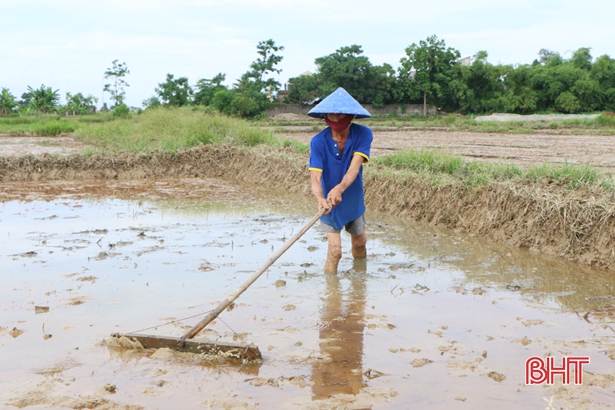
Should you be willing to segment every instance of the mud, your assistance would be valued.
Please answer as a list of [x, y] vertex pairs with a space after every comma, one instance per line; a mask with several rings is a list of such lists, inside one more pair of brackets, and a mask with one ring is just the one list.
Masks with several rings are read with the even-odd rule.
[[[429, 150], [436, 149], [463, 156], [469, 160], [503, 162], [524, 165], [551, 163], [588, 164], [610, 169], [615, 166], [615, 139], [611, 136], [589, 135], [574, 135], [566, 134], [566, 130], [539, 130], [532, 134], [504, 134], [457, 131], [415, 130], [377, 128], [374, 132], [374, 140], [372, 146], [372, 156], [380, 156], [407, 149], [420, 150], [425, 149]], [[287, 127], [276, 132], [281, 136], [308, 144], [314, 134], [313, 130], [302, 127]]]
[[[371, 209], [403, 217], [456, 229], [502, 243], [564, 258], [571, 261], [609, 269], [615, 268], [614, 240], [615, 236], [615, 213], [613, 194], [583, 189], [572, 192], [564, 190], [561, 183], [546, 180], [536, 184], [520, 186], [498, 185], [466, 191], [462, 186], [447, 186], [435, 188], [429, 184], [399, 173], [391, 173], [372, 164], [366, 166], [364, 174], [367, 206]], [[223, 181], [237, 181], [250, 184], [257, 190], [270, 187], [306, 198], [310, 197], [307, 156], [287, 150], [272, 150], [268, 148], [243, 149], [225, 146], [207, 146], [183, 151], [178, 154], [153, 153], [149, 155], [126, 153], [110, 156], [95, 155], [87, 157], [76, 155], [61, 157], [50, 155], [0, 158], [0, 199], [31, 199], [42, 198], [69, 186], [77, 191], [89, 185], [92, 180], [115, 180], [105, 189], [109, 193], [133, 189], [145, 192], [152, 190], [160, 197], [184, 194], [197, 198], [202, 194], [197, 187], [201, 178], [210, 181], [212, 188], [227, 196]], [[26, 184], [7, 184], [12, 181], [47, 181], [33, 190]], [[169, 179], [183, 181], [176, 186]]]
[[20, 156], [49, 154], [62, 156], [72, 154], [78, 154], [84, 152], [88, 146], [75, 140], [71, 135], [64, 135], [52, 137], [42, 137], [5, 134], [0, 134], [0, 152], [2, 156]]
[[[257, 344], [265, 356], [261, 364], [244, 364], [171, 352], [127, 349], [103, 343], [111, 332], [133, 332], [180, 336], [245, 280], [311, 216], [311, 202], [292, 195], [265, 195], [249, 186], [189, 181], [203, 195], [198, 199], [163, 194], [170, 191], [153, 184], [150, 200], [146, 190], [111, 181], [91, 182], [77, 190], [75, 182], [38, 201], [7, 200], [0, 204], [0, 244], [3, 272], [0, 278], [0, 351], [7, 360], [0, 360], [0, 405], [8, 408], [137, 409], [210, 408], [396, 409], [401, 408], [543, 408], [549, 399], [554, 407], [600, 409], [615, 406], [615, 313], [613, 306], [615, 279], [611, 272], [597, 270], [419, 222], [410, 222], [374, 211], [367, 214], [370, 238], [368, 265], [356, 265], [346, 252], [338, 276], [324, 275], [325, 234], [312, 228], [233, 305], [197, 337], [204, 339]], [[524, 386], [524, 362], [532, 356], [587, 355], [591, 357], [583, 385]], [[20, 193], [23, 184], [11, 183], [2, 188], [8, 195], [12, 186]], [[28, 183], [34, 193], [48, 184]], [[15, 328], [22, 332], [17, 338], [9, 333]], [[350, 239], [344, 235], [343, 245], [347, 251]], [[49, 308], [37, 314], [36, 306]], [[107, 258], [95, 258], [105, 251]]]

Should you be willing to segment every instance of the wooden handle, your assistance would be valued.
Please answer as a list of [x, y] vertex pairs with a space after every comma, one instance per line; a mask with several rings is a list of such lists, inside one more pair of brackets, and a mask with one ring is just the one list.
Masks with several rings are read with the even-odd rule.
[[220, 313], [232, 303], [251, 285], [284, 253], [306, 232], [317, 222], [319, 218], [323, 216], [326, 211], [327, 210], [323, 208], [298, 232], [292, 237], [274, 254], [248, 279], [232, 294], [202, 320], [183, 336], [182, 336], [180, 340], [191, 339], [195, 336], [208, 324], [218, 317]]

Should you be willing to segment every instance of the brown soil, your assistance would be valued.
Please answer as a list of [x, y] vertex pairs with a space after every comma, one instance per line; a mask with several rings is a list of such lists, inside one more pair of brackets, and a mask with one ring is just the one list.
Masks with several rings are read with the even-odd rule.
[[[433, 130], [396, 130], [392, 128], [374, 131], [374, 140], [372, 146], [372, 156], [386, 155], [400, 150], [409, 149], [418, 150], [425, 149], [429, 150], [436, 149], [464, 156], [469, 160], [507, 162], [519, 165], [541, 164], [546, 162], [555, 163], [587, 164], [603, 167], [615, 167], [615, 138], [611, 136], [587, 135], [567, 135], [555, 134], [561, 130], [547, 130], [534, 134], [505, 134], [470, 132], [452, 132]], [[285, 131], [278, 133], [282, 136], [308, 143], [315, 132], [302, 127], [286, 127]]]
[[[530, 186], [492, 186], [471, 191], [455, 186], [435, 188], [421, 181], [386, 172], [374, 165], [368, 165], [365, 170], [366, 202], [371, 209], [460, 230], [514, 246], [563, 257], [568, 260], [610, 269], [615, 268], [613, 248], [615, 233], [615, 220], [610, 204], [612, 200], [599, 193], [583, 190], [569, 193], [552, 181]], [[249, 150], [225, 146], [208, 146], [185, 150], [176, 155], [161, 153], [150, 155], [124, 153], [111, 156], [94, 155], [89, 157], [73, 154], [66, 156], [48, 155], [0, 158], [0, 181], [36, 181], [91, 180], [104, 179], [149, 184], [168, 178], [218, 178], [240, 181], [262, 187], [275, 187], [286, 192], [308, 197], [310, 193], [307, 166], [308, 156], [288, 151], [273, 151], [269, 148]], [[593, 155], [595, 149], [609, 137], [590, 137], [601, 141], [586, 142], [584, 151], [579, 148], [587, 137], [577, 136], [547, 138], [567, 140], [559, 144], [558, 156], [566, 146], [572, 159], [575, 151], [579, 158]], [[409, 141], [414, 141], [412, 134], [403, 136], [392, 133], [395, 138], [380, 134], [374, 144], [374, 151], [383, 151], [383, 140], [402, 146]], [[18, 197], [31, 199], [38, 193], [17, 193], [5, 183], [1, 191], [3, 200]], [[471, 137], [466, 133], [439, 133], [449, 141], [461, 141]], [[498, 135], [500, 141], [510, 140], [522, 147], [521, 136]], [[532, 150], [536, 161], [544, 157], [541, 150], [549, 151], [548, 147]], [[491, 136], [474, 134], [474, 147]], [[603, 157], [613, 158], [614, 150], [602, 147]], [[485, 158], [491, 148], [485, 144], [482, 148]], [[50, 184], [50, 188], [62, 189], [56, 184]], [[539, 138], [532, 136], [536, 145]], [[528, 153], [518, 157], [529, 157]]]
[[16, 156], [48, 154], [53, 154], [65, 155], [82, 152], [89, 147], [86, 145], [76, 141], [70, 135], [66, 134], [60, 136], [50, 137], [45, 137], [27, 136], [16, 134], [0, 134], [0, 155], [5, 156]]

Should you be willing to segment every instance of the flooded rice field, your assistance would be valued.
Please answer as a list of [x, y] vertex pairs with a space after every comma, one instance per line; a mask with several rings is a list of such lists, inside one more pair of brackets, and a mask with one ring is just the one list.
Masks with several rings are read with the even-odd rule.
[[[322, 274], [327, 239], [316, 224], [225, 312], [196, 337], [222, 343], [254, 344], [262, 350], [263, 362], [242, 362], [163, 351], [125, 349], [110, 342], [111, 332], [133, 332], [180, 337], [240, 285], [312, 217], [313, 204], [281, 196], [268, 198], [231, 183], [191, 180], [136, 185], [115, 183], [4, 184], [0, 213], [0, 408], [133, 409], [217, 408], [394, 409], [413, 407], [435, 409], [544, 409], [550, 399], [552, 408], [601, 409], [615, 406], [615, 274], [495, 244], [450, 231], [374, 213], [368, 215], [368, 265], [356, 264], [346, 251], [337, 276]], [[531, 357], [589, 356], [592, 362], [583, 368], [583, 385], [562, 385], [558, 375], [553, 386], [525, 384], [525, 360]], [[349, 250], [349, 236], [343, 236], [345, 250]]]

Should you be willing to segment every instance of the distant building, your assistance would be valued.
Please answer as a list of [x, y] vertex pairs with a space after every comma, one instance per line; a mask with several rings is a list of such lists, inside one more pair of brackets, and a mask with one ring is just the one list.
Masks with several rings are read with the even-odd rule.
[[287, 83], [287, 82], [283, 84], [283, 89], [282, 89], [277, 92], [277, 96], [278, 102], [284, 102], [289, 92], [290, 88], [290, 83]]
[[462, 58], [458, 60], [459, 64], [465, 66], [470, 66], [472, 62], [472, 57], [470, 56], [468, 57]]

